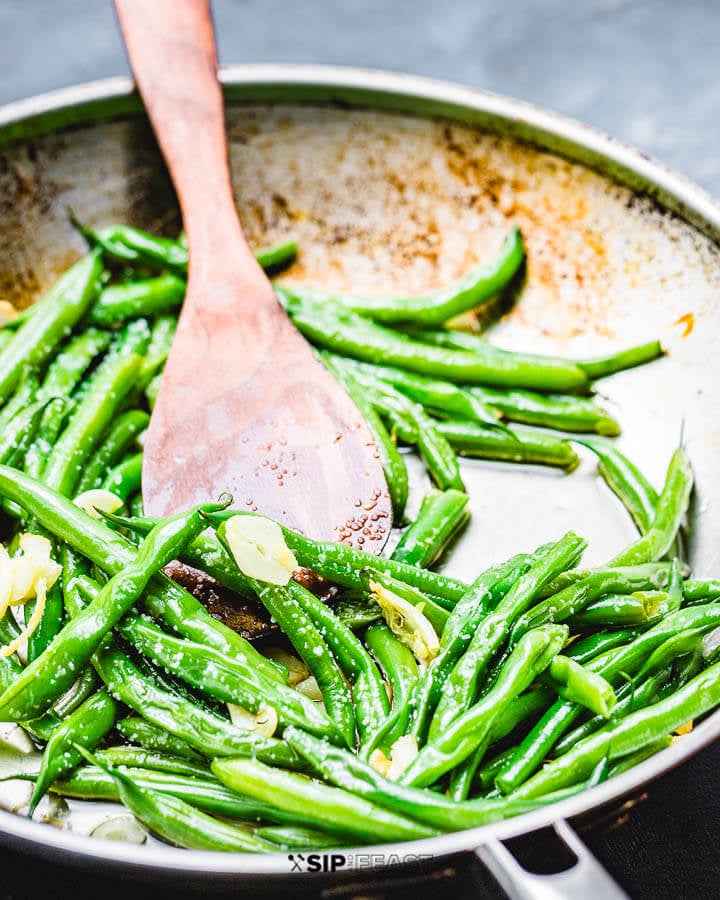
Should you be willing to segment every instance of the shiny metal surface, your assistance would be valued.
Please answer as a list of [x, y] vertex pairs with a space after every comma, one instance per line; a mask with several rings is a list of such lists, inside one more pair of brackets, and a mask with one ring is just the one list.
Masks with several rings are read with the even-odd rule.
[[[510, 222], [519, 223], [527, 239], [529, 259], [527, 284], [516, 307], [494, 330], [493, 339], [504, 346], [588, 356], [659, 334], [671, 353], [661, 362], [605, 380], [599, 387], [625, 430], [620, 444], [658, 484], [683, 424], [697, 479], [697, 499], [691, 514], [690, 558], [697, 576], [718, 574], [720, 535], [718, 343], [720, 339], [720, 250], [720, 210], [704, 192], [640, 154], [586, 127], [506, 98], [405, 76], [329, 68], [249, 66], [225, 71], [229, 134], [236, 194], [251, 241], [264, 244], [291, 232], [299, 238], [302, 257], [285, 278], [362, 292], [417, 291], [448, 281], [497, 249]], [[30, 303], [83, 248], [67, 221], [66, 208], [93, 226], [116, 220], [171, 233], [177, 228], [177, 211], [160, 159], [127, 80], [119, 79], [20, 103], [0, 112], [0, 212], [0, 226], [5, 252], [0, 260], [0, 297]], [[587, 457], [572, 475], [472, 461], [463, 464], [473, 512], [472, 525], [447, 564], [447, 571], [468, 578], [493, 561], [575, 529], [590, 540], [587, 563], [602, 562], [633, 536], [624, 512], [595, 476], [592, 461]], [[201, 885], [245, 875], [244, 884], [258, 890], [291, 869], [286, 857], [250, 858], [100, 842], [2, 813], [0, 829], [5, 841], [87, 864], [128, 867], [143, 877], [178, 878]], [[720, 714], [716, 713], [670, 749], [610, 782], [556, 806], [489, 827], [381, 850], [386, 865], [410, 857], [451, 853], [577, 815], [627, 794], [720, 734]], [[411, 502], [417, 503], [425, 485], [417, 477]]]

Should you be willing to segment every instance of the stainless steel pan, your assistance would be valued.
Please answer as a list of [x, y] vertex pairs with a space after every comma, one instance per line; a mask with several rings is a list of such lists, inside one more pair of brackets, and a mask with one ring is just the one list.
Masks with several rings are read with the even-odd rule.
[[[518, 305], [494, 332], [499, 344], [588, 355], [660, 334], [672, 353], [658, 364], [611, 378], [601, 388], [625, 429], [621, 445], [659, 482], [682, 424], [698, 478], [689, 554], [697, 576], [717, 574], [720, 567], [720, 466], [720, 355], [720, 209], [706, 193], [647, 157], [587, 127], [514, 100], [413, 77], [344, 69], [290, 66], [246, 66], [224, 71], [229, 136], [237, 197], [251, 241], [264, 244], [291, 232], [299, 237], [302, 254], [291, 279], [358, 291], [421, 290], [450, 280], [497, 249], [509, 222], [520, 223], [529, 245], [528, 280]], [[114, 79], [30, 100], [0, 109], [0, 296], [22, 304], [31, 302], [82, 250], [82, 242], [68, 223], [67, 208], [90, 225], [119, 220], [172, 234], [178, 227], [176, 204], [142, 109], [127, 79]], [[0, 834], [7, 845], [65, 862], [204, 888], [242, 884], [243, 892], [307, 891], [395, 866], [436, 867], [440, 858], [461, 852], [481, 857], [514, 897], [618, 896], [618, 890], [583, 847], [567, 822], [621, 801], [716, 738], [720, 732], [718, 712], [670, 748], [623, 775], [564, 802], [503, 823], [415, 843], [351, 851], [319, 863], [337, 872], [310, 875], [289, 858], [214, 854], [96, 841], [67, 829], [56, 829], [0, 811]], [[587, 562], [600, 562], [633, 537], [622, 508], [596, 479], [591, 460], [570, 476], [478, 462], [464, 464], [473, 510], [473, 522], [447, 569], [468, 579], [486, 564], [573, 528], [591, 539]], [[528, 877], [500, 841], [550, 825], [574, 851], [579, 864], [560, 876]], [[424, 486], [418, 473], [413, 503]]]

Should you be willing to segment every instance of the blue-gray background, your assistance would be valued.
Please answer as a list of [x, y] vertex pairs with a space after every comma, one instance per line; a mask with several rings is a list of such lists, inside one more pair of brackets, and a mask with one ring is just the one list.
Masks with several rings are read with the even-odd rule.
[[[720, 197], [720, 0], [421, 0], [214, 0], [221, 64], [260, 61], [320, 62], [392, 69], [452, 80], [525, 99], [589, 122], [671, 164]], [[0, 0], [0, 103], [88, 80], [129, 71], [108, 0]]]
[[[393, 69], [456, 81], [525, 99], [589, 122], [674, 166], [720, 197], [720, 0], [413, 0], [214, 0], [221, 62], [226, 64], [255, 61], [317, 62]], [[720, 861], [717, 854], [720, 808], [716, 792], [720, 745], [714, 746], [649, 789], [649, 798], [633, 810], [630, 821], [610, 833], [596, 827], [584, 836], [592, 849], [634, 898], [716, 898], [720, 892]], [[0, 104], [91, 79], [127, 73], [128, 69], [109, 0], [0, 0]], [[35, 861], [29, 865], [14, 853], [0, 848], [0, 900], [33, 900], [40, 895], [81, 900], [128, 891], [119, 881]], [[434, 898], [440, 891], [458, 900], [481, 895], [459, 861], [457, 878], [424, 878], [424, 884], [372, 885], [361, 893], [376, 898]], [[132, 886], [135, 900], [181, 900], [185, 893]], [[498, 891], [485, 881], [479, 887], [483, 896], [499, 897]]]

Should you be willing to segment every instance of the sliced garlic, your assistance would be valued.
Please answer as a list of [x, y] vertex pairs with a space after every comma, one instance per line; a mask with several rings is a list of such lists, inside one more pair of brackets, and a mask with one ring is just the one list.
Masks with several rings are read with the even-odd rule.
[[95, 489], [86, 491], [74, 498], [73, 503], [95, 519], [101, 519], [100, 511], [111, 514], [117, 512], [124, 504], [124, 500], [108, 490], [100, 489]]
[[438, 636], [430, 622], [423, 614], [420, 606], [416, 607], [375, 581], [370, 580], [371, 595], [379, 605], [389, 627], [402, 643], [409, 647], [419, 663], [425, 666], [438, 654], [440, 647]]
[[294, 555], [285, 542], [282, 530], [275, 521], [259, 516], [247, 516], [237, 515], [225, 521], [225, 538], [237, 565], [241, 572], [247, 576], [270, 584], [286, 585], [294, 572], [298, 570], [299, 565]]
[[314, 676], [309, 676], [309, 677], [300, 682], [296, 686], [296, 690], [302, 693], [310, 699], [316, 702], [322, 703], [324, 700], [321, 690]]
[[303, 661], [283, 648], [273, 645], [263, 649], [264, 655], [273, 661], [282, 665], [288, 670], [288, 682], [290, 686], [295, 687], [309, 676], [309, 670]]
[[244, 730], [251, 731], [265, 737], [272, 737], [276, 732], [278, 725], [278, 715], [276, 709], [271, 706], [262, 706], [254, 713], [243, 707], [228, 702], [227, 707], [233, 724]]

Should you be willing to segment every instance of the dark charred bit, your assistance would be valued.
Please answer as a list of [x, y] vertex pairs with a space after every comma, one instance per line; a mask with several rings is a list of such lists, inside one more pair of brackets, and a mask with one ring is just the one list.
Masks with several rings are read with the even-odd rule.
[[262, 605], [257, 601], [243, 597], [223, 586], [207, 574], [190, 566], [174, 561], [164, 568], [165, 574], [199, 600], [212, 616], [247, 639], [257, 640], [277, 631], [277, 626], [270, 621], [270, 616]]
[[296, 582], [319, 598], [326, 602], [334, 598], [338, 592], [338, 587], [334, 584], [319, 576], [310, 570], [303, 568], [293, 574], [292, 578]]

